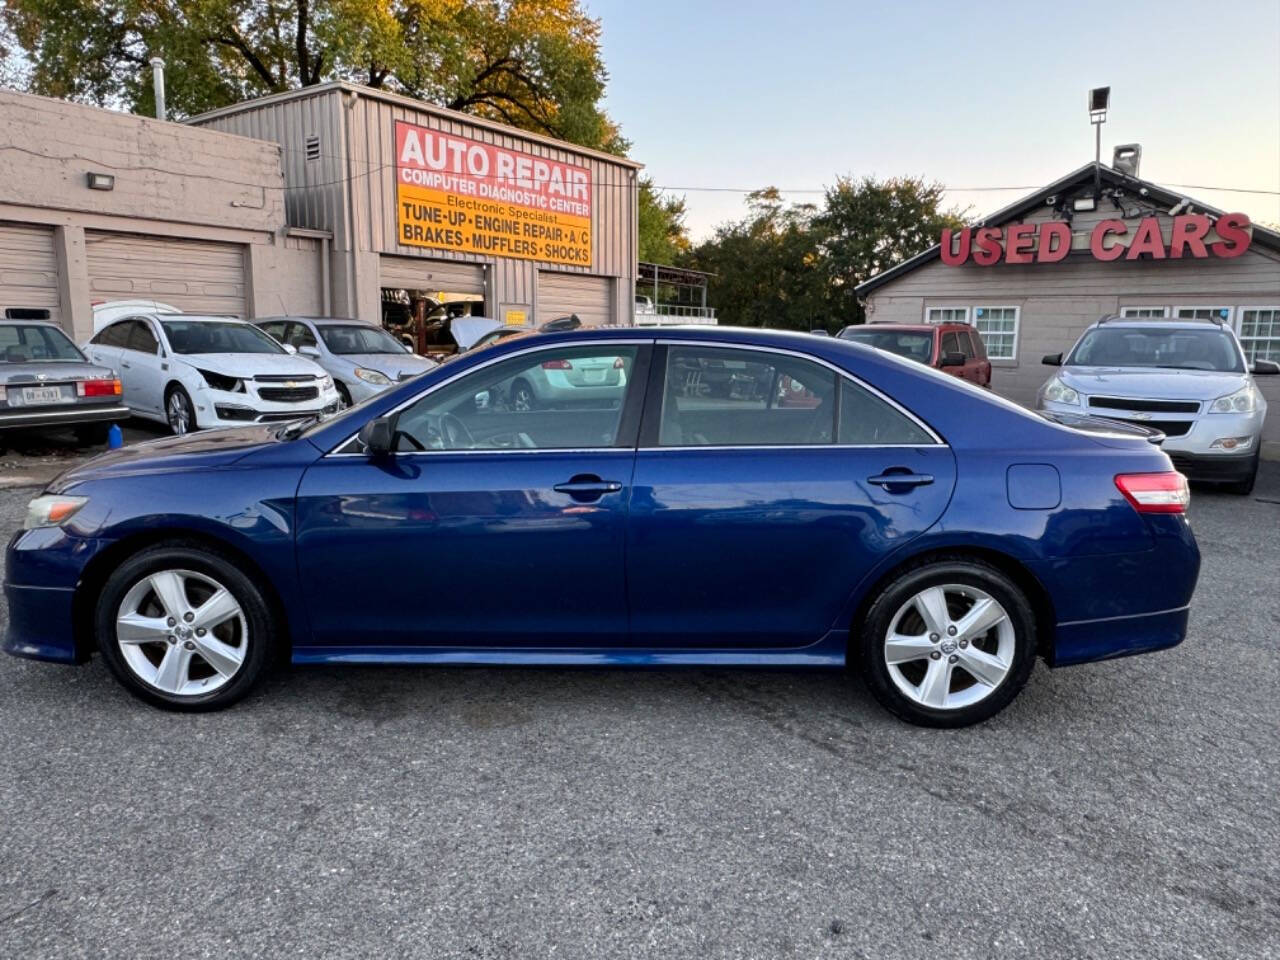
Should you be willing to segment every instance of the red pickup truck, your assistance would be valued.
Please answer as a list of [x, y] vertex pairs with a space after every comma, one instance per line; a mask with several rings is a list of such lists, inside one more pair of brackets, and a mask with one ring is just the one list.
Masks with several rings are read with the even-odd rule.
[[926, 324], [871, 323], [844, 327], [837, 337], [882, 349], [936, 368], [984, 387], [990, 387], [992, 368], [980, 335], [974, 327], [961, 323]]

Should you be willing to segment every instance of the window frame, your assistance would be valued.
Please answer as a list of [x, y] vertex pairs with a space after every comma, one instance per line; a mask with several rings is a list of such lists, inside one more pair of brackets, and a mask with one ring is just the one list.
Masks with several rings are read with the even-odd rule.
[[1274, 311], [1278, 316], [1272, 324], [1280, 322], [1280, 304], [1251, 304], [1237, 306], [1232, 321], [1232, 327], [1242, 352], [1247, 372], [1258, 358], [1255, 356], [1251, 358], [1247, 343], [1280, 339], [1280, 337], [1261, 337], [1251, 336], [1246, 338], [1242, 332], [1245, 311]]
[[[994, 364], [1016, 364], [1018, 360], [1021, 328], [1021, 305], [1009, 303], [983, 303], [974, 305], [971, 312], [969, 324], [982, 340], [986, 359]], [[994, 354], [986, 332], [979, 328], [977, 313], [980, 309], [985, 311], [996, 310], [1013, 310], [1013, 329], [1011, 333], [999, 333], [995, 336], [1010, 336], [1012, 340], [1012, 351], [1010, 355]]]
[[[1168, 319], [1216, 323], [1225, 326], [1231, 326], [1237, 309], [1229, 304], [1190, 305], [1184, 304], [1172, 306], [1172, 311]], [[1224, 318], [1220, 316], [1205, 318], [1179, 316], [1179, 311], [1190, 310], [1227, 311], [1227, 316]]]
[[[950, 323], [961, 323], [970, 324], [971, 312], [971, 306], [949, 305], [933, 305], [925, 304], [923, 308], [923, 323], [936, 327]], [[932, 310], [960, 311], [963, 316], [959, 319], [952, 319], [934, 320], [929, 317]]]
[[[810, 444], [712, 444], [686, 446], [663, 446], [658, 443], [661, 405], [646, 402], [637, 447], [638, 452], [693, 452], [724, 450], [746, 450], [755, 452], [821, 450], [914, 449], [948, 446], [946, 440], [922, 418], [882, 391], [841, 367], [813, 354], [771, 346], [690, 339], [659, 339], [655, 343], [650, 365], [646, 397], [664, 395], [668, 347], [674, 346], [734, 350], [782, 355], [808, 361], [834, 372], [836, 379], [833, 442]], [[933, 441], [928, 443], [886, 444], [851, 444], [838, 442], [841, 389], [844, 381], [850, 382], [893, 408], [921, 429]]]
[[[1170, 309], [1169, 305], [1140, 304], [1136, 305], [1119, 306], [1119, 318], [1124, 319], [1170, 319]], [[1158, 310], [1162, 311], [1159, 315], [1137, 314], [1130, 314], [1130, 311], [1149, 311]]]

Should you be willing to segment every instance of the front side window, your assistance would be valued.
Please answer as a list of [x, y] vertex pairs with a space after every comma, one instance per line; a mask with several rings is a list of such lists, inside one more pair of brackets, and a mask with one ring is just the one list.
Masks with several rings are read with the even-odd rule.
[[1250, 364], [1259, 359], [1280, 361], [1280, 306], [1272, 307], [1246, 307], [1239, 310], [1239, 339]]
[[943, 335], [942, 344], [942, 357], [944, 358], [949, 355], [954, 354], [959, 354], [963, 357], [964, 353], [961, 347], [959, 336], [955, 333], [948, 333]]
[[836, 373], [805, 359], [767, 352], [707, 347], [671, 347], [668, 351], [659, 430], [659, 445], [666, 447], [699, 446], [788, 446], [832, 443], [835, 429]]
[[158, 354], [159, 345], [157, 339], [147, 323], [143, 321], [134, 321], [130, 326], [126, 348], [146, 354]]
[[307, 325], [297, 322], [293, 322], [286, 327], [284, 343], [297, 349], [305, 346], [316, 347], [317, 343], [315, 336]]
[[524, 354], [478, 369], [420, 399], [397, 416], [394, 427], [396, 451], [539, 449], [594, 449], [615, 447], [625, 400], [635, 386], [632, 374], [639, 347], [631, 345], [600, 343], [586, 346], [565, 347]]
[[384, 330], [365, 324], [335, 325], [325, 324], [318, 326], [320, 336], [330, 353], [339, 355], [374, 354], [396, 354], [401, 355], [405, 353], [403, 345]]
[[1087, 330], [1066, 361], [1068, 365], [1164, 368], [1229, 372], [1243, 372], [1239, 351], [1230, 333], [1216, 328], [1199, 329], [1144, 327], [1112, 327], [1102, 326]]
[[840, 338], [878, 348], [912, 360], [927, 364], [932, 361], [934, 337], [932, 333], [896, 330], [877, 329], [875, 325], [846, 328], [839, 334]]
[[0, 324], [0, 363], [27, 363], [35, 361], [81, 361], [85, 359], [78, 349], [61, 331], [51, 327], [15, 324]]
[[980, 306], [975, 308], [973, 324], [982, 337], [989, 358], [1008, 359], [1016, 359], [1016, 345], [1019, 317], [1019, 308], [1014, 306]]
[[265, 333], [251, 324], [227, 321], [198, 320], [162, 320], [161, 324], [171, 347], [175, 353], [183, 355], [225, 353], [274, 354], [286, 353], [282, 346]]

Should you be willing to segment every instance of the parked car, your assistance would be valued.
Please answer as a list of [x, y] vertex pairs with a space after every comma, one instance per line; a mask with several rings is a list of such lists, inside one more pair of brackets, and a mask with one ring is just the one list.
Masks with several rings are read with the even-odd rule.
[[1280, 374], [1280, 365], [1268, 360], [1256, 360], [1251, 369], [1233, 329], [1220, 323], [1198, 320], [1134, 319], [1106, 316], [1085, 330], [1064, 360], [1061, 353], [1044, 356], [1043, 363], [1062, 368], [1043, 385], [1037, 395], [1037, 409], [1065, 413], [1087, 413], [1157, 429], [1165, 436], [1163, 447], [1177, 469], [1195, 480], [1224, 482], [1234, 493], [1251, 493], [1259, 467], [1261, 435], [1268, 405], [1252, 376]]
[[876, 347], [936, 368], [984, 387], [990, 387], [992, 369], [981, 336], [971, 325], [960, 323], [925, 324], [872, 323], [844, 327], [838, 334], [839, 338]]
[[313, 360], [294, 354], [248, 322], [229, 318], [157, 313], [134, 314], [107, 324], [83, 348], [93, 362], [119, 370], [125, 403], [133, 415], [166, 423], [179, 436], [197, 428], [231, 426], [329, 415], [337, 411], [341, 402], [332, 380]]
[[[1014, 698], [1040, 655], [1055, 667], [1172, 647], [1183, 639], [1200, 558], [1186, 515], [1189, 491], [1147, 429], [1078, 415], [1040, 415], [920, 364], [838, 339], [757, 329], [592, 330], [518, 338], [459, 358], [323, 422], [251, 427], [155, 442], [105, 454], [56, 478], [30, 505], [26, 528], [9, 542], [6, 570], [9, 617], [5, 649], [18, 656], [80, 664], [95, 650], [131, 693], [178, 711], [220, 708], [249, 693], [278, 654], [300, 663], [675, 665], [855, 668], [889, 710], [914, 723], [954, 727], [991, 717]], [[488, 400], [502, 383], [563, 363], [618, 372], [623, 401], [560, 409], [513, 410]], [[779, 407], [770, 396], [683, 394], [671, 376], [695, 360], [727, 358], [801, 383], [820, 400], [815, 406]], [[429, 589], [405, 589], [405, 570], [429, 572]]]
[[0, 321], [0, 429], [36, 427], [72, 427], [79, 441], [86, 444], [105, 442], [109, 423], [129, 417], [129, 410], [122, 404], [122, 383], [112, 368], [90, 362], [58, 326], [51, 321]]
[[627, 385], [626, 361], [623, 355], [599, 354], [585, 357], [550, 359], [522, 370], [512, 377], [497, 384], [490, 396], [503, 399], [508, 407], [515, 411], [529, 411], [544, 408], [581, 406], [615, 408], [620, 407]]
[[382, 328], [350, 319], [299, 317], [270, 317], [254, 321], [257, 326], [281, 343], [296, 350], [299, 355], [313, 360], [331, 376], [344, 406], [360, 402], [396, 382], [408, 379], [435, 367], [437, 362], [416, 355]]

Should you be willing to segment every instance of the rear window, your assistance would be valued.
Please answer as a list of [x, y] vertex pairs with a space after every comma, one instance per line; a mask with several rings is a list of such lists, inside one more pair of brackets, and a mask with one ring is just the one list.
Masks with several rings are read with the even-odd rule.
[[84, 361], [84, 357], [64, 333], [54, 327], [16, 324], [0, 324], [0, 363], [26, 363], [44, 361]]
[[931, 363], [933, 348], [933, 334], [928, 332], [898, 331], [877, 330], [873, 327], [846, 328], [839, 334], [840, 338], [860, 343], [926, 364]]
[[1215, 327], [1210, 329], [1111, 327], [1101, 326], [1087, 331], [1065, 362], [1069, 365], [1166, 368], [1229, 372], [1244, 372], [1243, 361], [1231, 335]]

